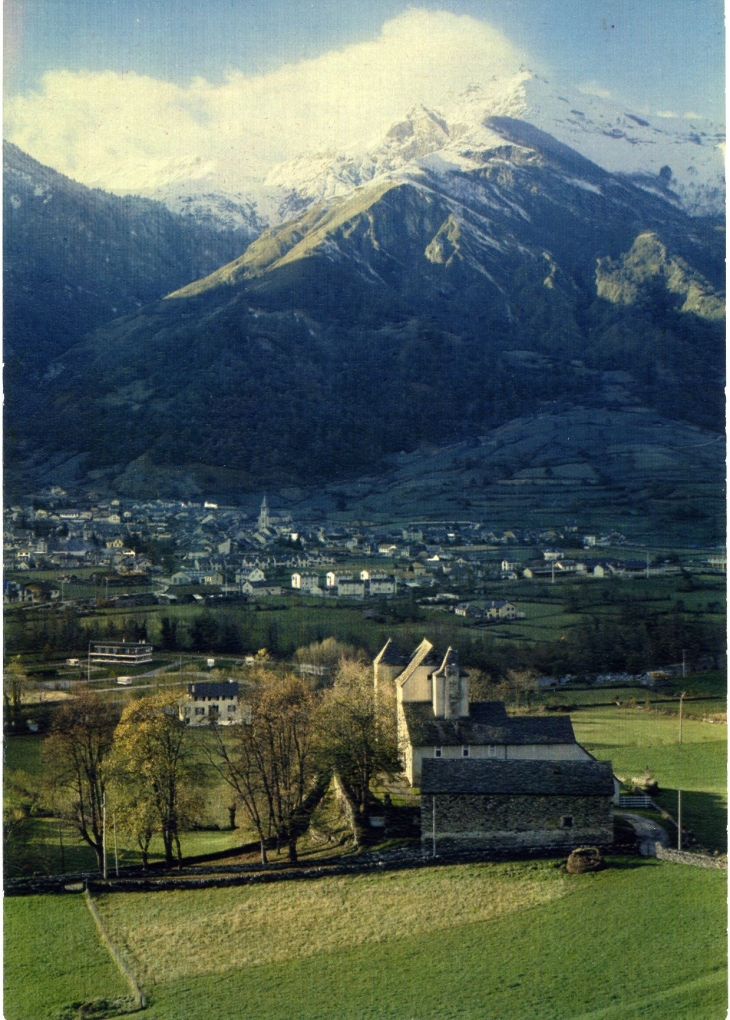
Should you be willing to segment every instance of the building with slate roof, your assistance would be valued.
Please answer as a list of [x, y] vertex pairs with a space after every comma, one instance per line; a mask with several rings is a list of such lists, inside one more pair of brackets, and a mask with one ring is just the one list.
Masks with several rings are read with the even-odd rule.
[[450, 647], [444, 655], [437, 654], [432, 644], [426, 638], [406, 662], [399, 656], [389, 640], [374, 661], [375, 688], [390, 680], [395, 686], [398, 741], [408, 781], [417, 787], [420, 783], [422, 762], [432, 759], [549, 760], [591, 761], [593, 756], [577, 743], [569, 716], [540, 717], [508, 716], [503, 702], [469, 702], [468, 674], [459, 666], [457, 652]]
[[424, 850], [434, 853], [464, 850], [568, 852], [582, 843], [608, 849], [613, 839], [612, 801], [614, 790], [611, 762], [567, 760], [542, 761], [530, 760], [463, 760], [427, 759], [422, 762], [421, 783], [421, 836]]
[[240, 702], [239, 682], [232, 679], [224, 682], [196, 682], [188, 684], [188, 699], [178, 707], [180, 717], [188, 726], [230, 725], [247, 720], [248, 706]]

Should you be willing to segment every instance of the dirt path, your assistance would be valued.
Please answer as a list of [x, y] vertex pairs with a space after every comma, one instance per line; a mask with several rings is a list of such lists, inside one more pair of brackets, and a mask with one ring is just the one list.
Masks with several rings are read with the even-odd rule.
[[656, 856], [655, 844], [659, 843], [666, 848], [670, 845], [670, 840], [666, 831], [662, 826], [650, 819], [643, 816], [624, 812], [616, 812], [632, 825], [637, 836], [640, 840], [640, 852], [642, 856]]

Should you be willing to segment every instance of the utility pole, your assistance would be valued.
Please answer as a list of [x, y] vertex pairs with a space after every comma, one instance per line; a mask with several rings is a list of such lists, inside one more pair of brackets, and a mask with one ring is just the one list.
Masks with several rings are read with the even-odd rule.
[[116, 814], [114, 811], [113, 816], [113, 831], [114, 845], [115, 865], [115, 869], [116, 877], [119, 878], [119, 869], [118, 852], [117, 843], [116, 820]]
[[106, 832], [106, 796], [104, 791], [102, 798], [102, 843], [103, 863], [103, 867], [102, 871], [104, 880], [107, 880], [107, 855]]
[[436, 798], [435, 793], [432, 796], [432, 853], [435, 858], [437, 856], [436, 841]]
[[681, 851], [682, 849], [682, 791], [678, 790], [677, 830], [677, 849]]
[[683, 701], [687, 691], [683, 691], [680, 696], [679, 707], [679, 743], [682, 744], [683, 740]]

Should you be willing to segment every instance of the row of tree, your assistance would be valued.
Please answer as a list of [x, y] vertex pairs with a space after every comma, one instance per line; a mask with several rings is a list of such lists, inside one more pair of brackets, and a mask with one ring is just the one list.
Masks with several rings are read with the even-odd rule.
[[[725, 627], [676, 603], [663, 612], [624, 600], [617, 615], [609, 615], [583, 601], [595, 593], [579, 594], [569, 588], [565, 606], [581, 618], [554, 641], [506, 640], [513, 631], [501, 630], [497, 641], [494, 634], [459, 625], [454, 618], [431, 622], [441, 643], [455, 646], [465, 664], [485, 671], [496, 680], [504, 680], [508, 663], [515, 668], [588, 675], [608, 669], [638, 671], [679, 662], [684, 651], [688, 663], [721, 662], [725, 654]], [[81, 621], [73, 610], [29, 620], [17, 613], [8, 629], [7, 647], [9, 652], [31, 653], [41, 649], [47, 659], [76, 654], [91, 641], [125, 636], [141, 640], [151, 639], [166, 651], [214, 652], [241, 655], [264, 644], [274, 656], [289, 657], [308, 641], [324, 638], [324, 624], [283, 625], [280, 613], [234, 613], [223, 610], [205, 610], [187, 622], [172, 615], [161, 617], [158, 632], [150, 617], [112, 617]], [[384, 643], [389, 632], [376, 621], [364, 620], [358, 622], [338, 621], [345, 640], [366, 649], [372, 657]], [[404, 646], [416, 646], [422, 637], [422, 627], [390, 621]], [[615, 593], [608, 585], [602, 592], [610, 598]]]
[[333, 685], [322, 688], [291, 672], [278, 671], [265, 663], [257, 666], [244, 696], [246, 721], [232, 726], [191, 731], [180, 716], [181, 693], [169, 689], [132, 700], [120, 715], [112, 704], [88, 689], [59, 709], [42, 751], [56, 797], [55, 810], [72, 819], [81, 838], [94, 850], [101, 870], [104, 858], [105, 819], [113, 809], [117, 827], [137, 845], [146, 866], [153, 835], [160, 834], [168, 867], [181, 859], [180, 834], [201, 812], [212, 779], [220, 776], [231, 792], [231, 824], [239, 807], [258, 836], [263, 863], [271, 846], [287, 848], [290, 860], [297, 860], [297, 842], [308, 830], [312, 815], [335, 777], [349, 804], [357, 839], [361, 835], [372, 799], [371, 780], [379, 773], [395, 774], [400, 770], [392, 702], [374, 696], [371, 670], [360, 662], [341, 660]]

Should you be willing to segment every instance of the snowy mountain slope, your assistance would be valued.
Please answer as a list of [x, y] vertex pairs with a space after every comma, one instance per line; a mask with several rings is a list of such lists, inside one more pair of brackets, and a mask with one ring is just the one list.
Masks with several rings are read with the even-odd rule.
[[265, 225], [282, 223], [316, 202], [346, 195], [364, 183], [393, 174], [437, 152], [447, 164], [478, 166], [480, 151], [493, 148], [496, 139], [487, 126], [490, 117], [507, 117], [522, 120], [543, 130], [610, 172], [627, 176], [640, 187], [668, 199], [692, 215], [723, 215], [725, 202], [724, 131], [704, 118], [649, 117], [613, 100], [559, 87], [523, 68], [513, 74], [470, 86], [446, 111], [435, 111], [421, 105], [412, 109], [380, 139], [365, 139], [338, 152], [306, 154], [275, 166], [265, 175], [242, 177], [237, 193], [222, 188], [210, 168], [205, 179], [182, 180], [149, 193], [174, 209], [226, 225], [233, 221], [255, 232]]

